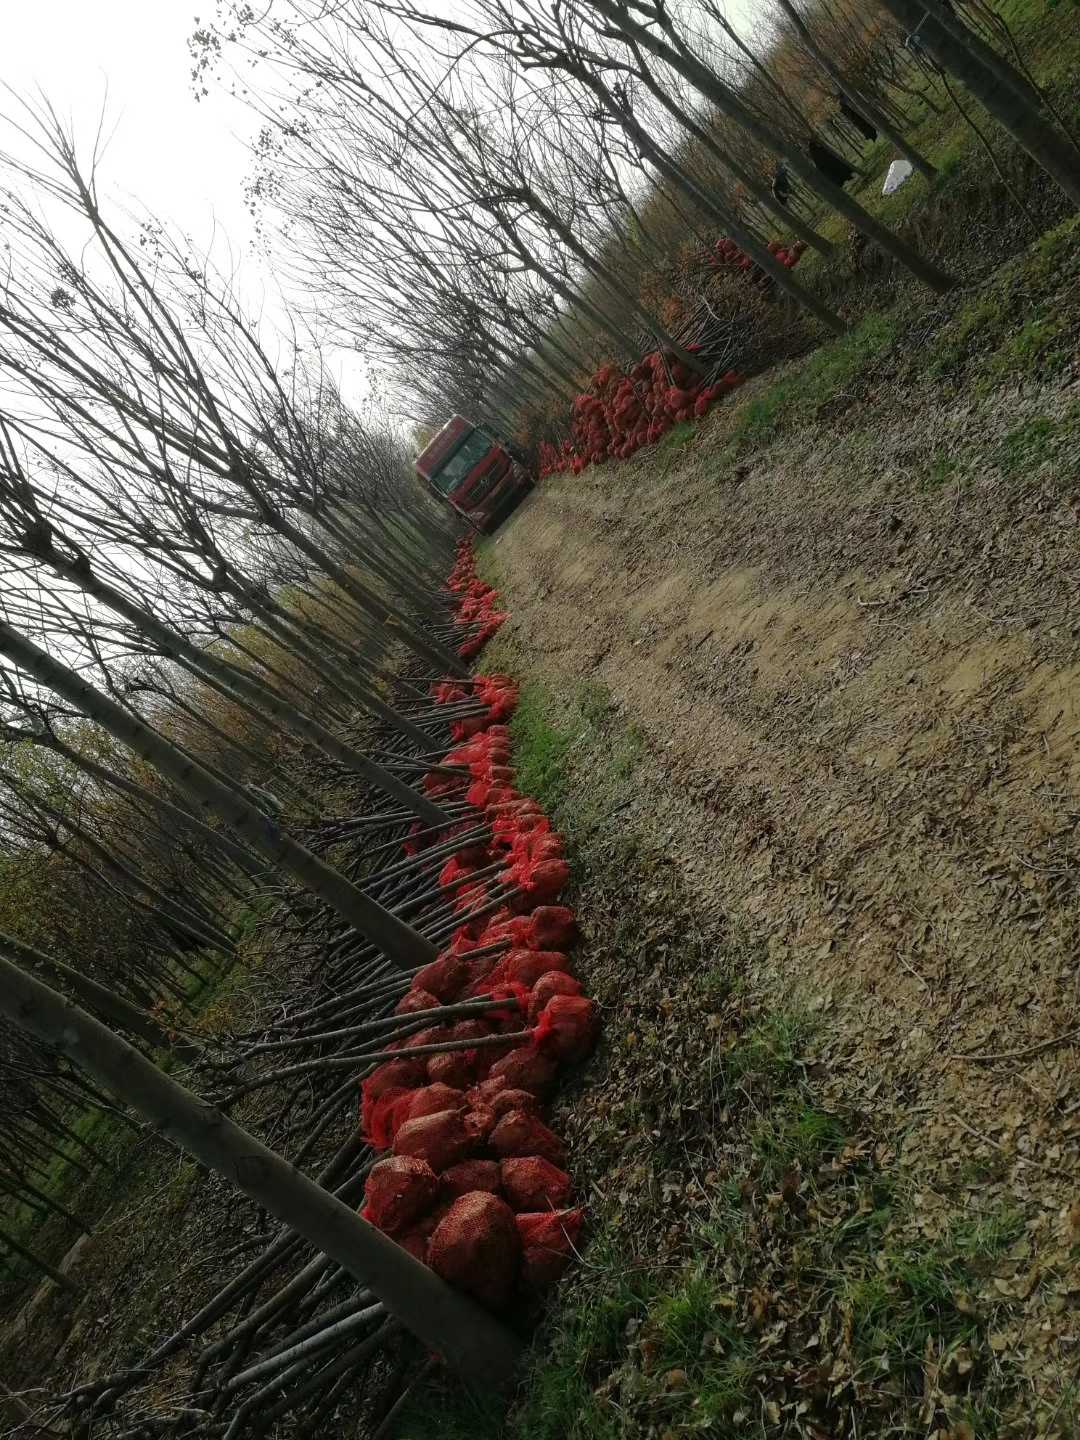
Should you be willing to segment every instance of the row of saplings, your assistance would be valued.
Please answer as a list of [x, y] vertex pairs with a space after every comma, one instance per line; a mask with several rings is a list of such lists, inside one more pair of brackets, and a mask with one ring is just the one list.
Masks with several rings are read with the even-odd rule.
[[[494, 1311], [541, 1293], [565, 1271], [579, 1236], [583, 1212], [573, 1204], [562, 1141], [541, 1119], [541, 1107], [552, 1092], [562, 1068], [582, 1061], [596, 1043], [598, 1012], [572, 973], [568, 954], [577, 934], [573, 912], [555, 901], [569, 877], [562, 842], [537, 803], [514, 790], [508, 717], [517, 697], [510, 677], [491, 674], [462, 686], [444, 681], [432, 692], [445, 704], [482, 697], [488, 713], [454, 723], [454, 745], [440, 763], [468, 773], [431, 772], [426, 786], [433, 794], [466, 800], [484, 815], [491, 838], [462, 847], [443, 865], [439, 883], [463, 919], [437, 960], [417, 971], [397, 1011], [408, 1015], [468, 1001], [497, 1002], [481, 1016], [420, 1029], [398, 1045], [399, 1055], [378, 1067], [362, 1084], [362, 1126], [372, 1146], [392, 1153], [373, 1167], [366, 1184], [364, 1216], [445, 1279]], [[492, 591], [475, 577], [471, 545], [464, 541], [448, 587], [465, 599], [485, 599], [481, 613], [492, 614]], [[476, 816], [443, 834], [408, 842], [410, 850], [477, 827]], [[451, 1042], [463, 1048], [428, 1051]]]
[[[626, 374], [610, 363], [601, 366], [592, 377], [590, 389], [577, 396], [572, 405], [571, 436], [558, 447], [544, 441], [539, 448], [538, 467], [540, 476], [568, 471], [578, 475], [588, 464], [599, 464], [609, 459], [627, 459], [639, 449], [657, 442], [676, 424], [701, 418], [716, 401], [742, 383], [742, 377], [730, 369], [714, 383], [706, 386], [677, 357], [658, 350], [647, 355]], [[696, 353], [701, 347], [692, 344], [686, 347], [688, 353]]]
[[[560, 445], [542, 441], [538, 450], [538, 472], [541, 477], [555, 473], [580, 474], [589, 464], [600, 464], [610, 459], [627, 459], [640, 449], [658, 442], [674, 425], [702, 418], [716, 401], [743, 383], [743, 377], [731, 369], [708, 385], [674, 355], [656, 349], [626, 373], [611, 363], [602, 364], [592, 377], [589, 389], [574, 398], [569, 437]], [[760, 286], [771, 284], [771, 277], [728, 237], [720, 237], [705, 257], [709, 267], [743, 274], [750, 283]], [[768, 250], [788, 270], [796, 266], [807, 248], [802, 241], [786, 245], [770, 240]], [[699, 353], [700, 344], [687, 344], [686, 353]]]

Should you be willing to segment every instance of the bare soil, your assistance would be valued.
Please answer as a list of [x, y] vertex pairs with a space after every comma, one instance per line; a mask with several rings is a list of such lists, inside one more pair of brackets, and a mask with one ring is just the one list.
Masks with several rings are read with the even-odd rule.
[[965, 1185], [1022, 1211], [1027, 1247], [998, 1283], [1021, 1317], [1006, 1343], [1022, 1345], [1032, 1371], [1042, 1350], [1075, 1367], [1080, 1276], [1080, 976], [1080, 606], [1078, 373], [1067, 366], [1053, 382], [951, 397], [932, 387], [888, 386], [847, 406], [830, 402], [814, 421], [730, 468], [727, 441], [739, 423], [738, 406], [713, 415], [689, 441], [621, 465], [548, 480], [500, 533], [490, 553], [513, 615], [504, 633], [530, 676], [555, 689], [598, 680], [644, 739], [626, 825], [646, 829], [675, 867], [699, 910], [753, 934], [753, 989], [780, 1002], [793, 995], [822, 1018], [822, 1090], [842, 1107], [872, 1111], [877, 1134], [891, 1137], [914, 1180], [928, 1236], [948, 1224], [946, 1193]]

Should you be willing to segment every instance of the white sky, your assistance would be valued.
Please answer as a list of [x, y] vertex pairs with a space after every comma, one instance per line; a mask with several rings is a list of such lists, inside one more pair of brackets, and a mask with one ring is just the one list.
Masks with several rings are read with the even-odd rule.
[[[212, 249], [219, 270], [241, 272], [239, 290], [248, 309], [263, 314], [265, 328], [281, 313], [273, 267], [259, 250], [242, 190], [250, 166], [246, 145], [259, 127], [256, 117], [211, 80], [208, 96], [196, 102], [190, 78], [191, 60], [186, 42], [200, 17], [211, 18], [215, 0], [6, 0], [0, 22], [0, 83], [31, 99], [39, 86], [64, 120], [71, 120], [84, 157], [89, 153], [104, 103], [109, 142], [98, 173], [100, 193], [135, 215], [146, 209], [190, 237], [197, 251]], [[358, 400], [367, 388], [357, 360], [339, 352], [329, 358], [347, 399]], [[0, 94], [0, 113], [15, 113], [11, 95]], [[0, 124], [0, 148], [11, 148], [11, 138]]]
[[[241, 191], [248, 164], [243, 141], [256, 129], [254, 118], [212, 86], [210, 96], [196, 104], [192, 91], [186, 38], [195, 29], [200, 0], [36, 0], [4, 5], [0, 80], [23, 95], [40, 86], [62, 116], [74, 120], [77, 134], [92, 139], [104, 101], [113, 134], [102, 169], [105, 191], [142, 205], [185, 229], [203, 247], [210, 241], [215, 220], [228, 234], [237, 251], [249, 243], [252, 232]], [[209, 14], [213, 0], [201, 8]]]
[[[39, 87], [89, 150], [104, 103], [110, 141], [98, 176], [101, 194], [138, 213], [144, 209], [188, 235], [198, 251], [211, 248], [220, 270], [241, 272], [240, 292], [248, 309], [263, 313], [266, 322], [281, 314], [272, 263], [256, 248], [253, 222], [244, 204], [243, 188], [249, 165], [246, 144], [259, 126], [254, 115], [211, 80], [209, 95], [196, 103], [192, 88], [187, 40], [199, 18], [213, 16], [214, 0], [6, 0], [0, 22], [0, 82], [28, 98]], [[346, 399], [356, 402], [369, 389], [357, 357], [339, 352], [330, 359]], [[729, 15], [750, 30], [758, 0], [730, 0]], [[13, 110], [11, 96], [0, 94], [0, 113]], [[12, 144], [0, 124], [0, 149]]]

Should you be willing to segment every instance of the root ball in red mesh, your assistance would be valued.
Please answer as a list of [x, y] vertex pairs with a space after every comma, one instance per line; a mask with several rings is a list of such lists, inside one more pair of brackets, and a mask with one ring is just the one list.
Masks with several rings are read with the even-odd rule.
[[524, 1156], [504, 1159], [499, 1166], [502, 1189], [507, 1201], [515, 1211], [535, 1212], [566, 1207], [571, 1197], [571, 1182], [566, 1172], [541, 1156]]
[[409, 1120], [400, 1127], [394, 1141], [395, 1154], [425, 1160], [437, 1174], [451, 1166], [471, 1156], [476, 1148], [475, 1138], [466, 1129], [462, 1113], [457, 1110], [446, 1110]]
[[501, 1196], [501, 1170], [499, 1161], [487, 1159], [466, 1160], [447, 1169], [439, 1177], [441, 1196], [449, 1201], [471, 1192], [482, 1191]]
[[449, 1283], [469, 1294], [489, 1308], [499, 1309], [508, 1301], [516, 1282], [522, 1245], [513, 1213], [502, 1200], [486, 1192], [470, 1192], [455, 1200], [432, 1234], [428, 1249], [428, 1260], [433, 1270]]
[[502, 1158], [517, 1156], [540, 1156], [559, 1166], [565, 1163], [565, 1148], [560, 1138], [536, 1116], [521, 1110], [511, 1110], [500, 1119], [488, 1138], [488, 1143], [492, 1152]]
[[415, 1157], [392, 1156], [377, 1163], [370, 1172], [365, 1183], [363, 1217], [385, 1233], [394, 1234], [408, 1227], [435, 1204], [440, 1192], [440, 1181], [428, 1163]]

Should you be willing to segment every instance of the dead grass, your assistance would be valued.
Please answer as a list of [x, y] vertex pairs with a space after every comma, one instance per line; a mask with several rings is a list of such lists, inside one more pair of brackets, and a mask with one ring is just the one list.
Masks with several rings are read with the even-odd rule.
[[[822, 1018], [801, 1003], [797, 989], [767, 997], [752, 980], [761, 963], [760, 944], [724, 915], [703, 910], [654, 836], [622, 821], [626, 777], [608, 764], [622, 746], [623, 719], [598, 686], [548, 689], [533, 680], [515, 728], [523, 769], [540, 754], [547, 799], [570, 842], [587, 940], [580, 971], [605, 1012], [604, 1046], [560, 1107], [556, 1123], [568, 1134], [576, 1184], [588, 1196], [592, 1235], [536, 1341], [522, 1391], [509, 1414], [437, 1385], [416, 1401], [395, 1432], [404, 1440], [462, 1436], [540, 1440], [605, 1440], [637, 1436], [962, 1435], [977, 1419], [979, 1435], [1023, 1435], [1032, 1417], [1019, 1364], [1003, 1338], [1018, 1307], [994, 1282], [1017, 1267], [1009, 1252], [1026, 1237], [1023, 1217], [999, 1205], [959, 1197], [939, 1235], [924, 1235], [917, 1187], [900, 1162], [895, 1134], [875, 1134], [874, 1115], [836, 1108], [823, 1091]], [[521, 653], [504, 644], [492, 664], [521, 664]]]

